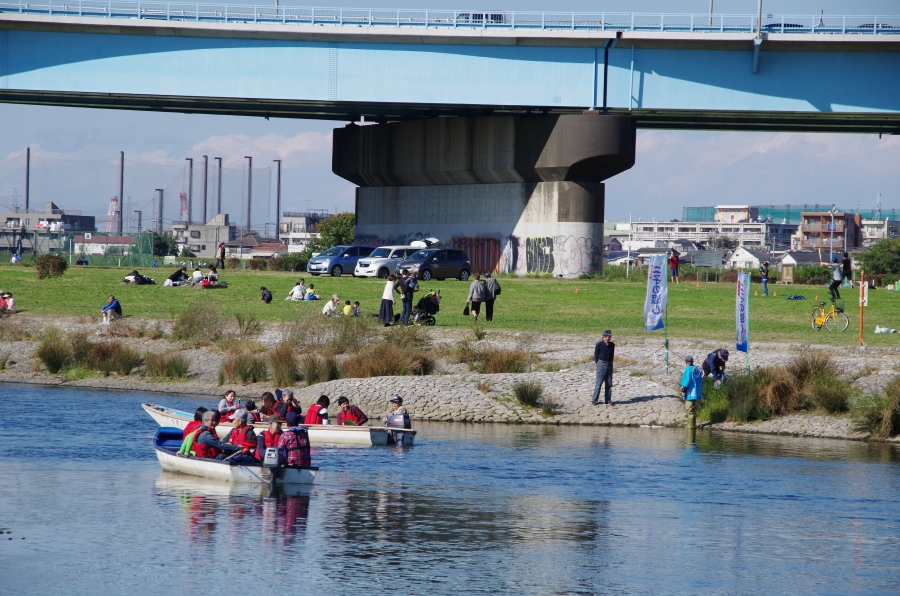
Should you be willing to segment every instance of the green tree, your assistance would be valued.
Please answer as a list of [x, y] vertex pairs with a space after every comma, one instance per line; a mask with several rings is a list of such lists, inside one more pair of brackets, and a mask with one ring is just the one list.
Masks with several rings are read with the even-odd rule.
[[900, 273], [900, 239], [886, 239], [878, 242], [858, 257], [859, 262], [866, 273], [877, 274], [896, 274]]
[[311, 241], [309, 248], [314, 252], [320, 252], [336, 245], [353, 244], [355, 240], [355, 213], [346, 212], [334, 215], [318, 224], [318, 231], [319, 237]]
[[160, 235], [154, 231], [151, 238], [152, 254], [155, 256], [178, 256], [177, 247], [174, 238], [171, 234]]
[[185, 245], [182, 250], [180, 254], [180, 257], [189, 258], [193, 258], [197, 256], [190, 250], [189, 246]]

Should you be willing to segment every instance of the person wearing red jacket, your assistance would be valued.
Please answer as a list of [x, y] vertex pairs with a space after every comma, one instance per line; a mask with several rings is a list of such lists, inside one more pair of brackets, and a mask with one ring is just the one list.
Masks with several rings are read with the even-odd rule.
[[350, 404], [347, 397], [341, 395], [337, 401], [340, 408], [337, 417], [337, 425], [352, 425], [361, 426], [365, 424], [368, 420], [367, 416], [356, 406]]
[[328, 407], [330, 404], [330, 400], [327, 395], [323, 395], [319, 397], [316, 403], [311, 405], [308, 410], [303, 424], [309, 425], [312, 424], [316, 425], [329, 424], [328, 419]]
[[218, 411], [208, 411], [203, 414], [201, 426], [193, 444], [193, 450], [197, 458], [222, 459], [230, 453], [236, 452], [239, 448], [233, 445], [218, 439], [215, 429], [218, 425], [220, 420], [220, 415]]
[[194, 420], [188, 423], [185, 428], [183, 434], [183, 440], [187, 439], [188, 436], [202, 425], [202, 415], [209, 410], [203, 406], [196, 408], [194, 415]]
[[272, 447], [277, 448], [282, 431], [282, 420], [277, 415], [273, 415], [266, 419], [269, 424], [269, 428], [258, 435], [257, 440], [256, 459], [263, 462], [267, 448]]
[[241, 460], [253, 461], [254, 453], [257, 448], [257, 437], [252, 426], [253, 418], [249, 412], [241, 412], [234, 415], [233, 419], [234, 427], [225, 438], [225, 442], [240, 448], [243, 455], [237, 455], [231, 458], [232, 461]]

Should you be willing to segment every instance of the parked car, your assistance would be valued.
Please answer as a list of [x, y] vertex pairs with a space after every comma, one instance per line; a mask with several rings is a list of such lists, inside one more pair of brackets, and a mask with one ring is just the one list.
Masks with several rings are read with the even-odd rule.
[[397, 262], [405, 260], [411, 255], [420, 249], [404, 245], [398, 245], [396, 246], [388, 246], [378, 247], [366, 257], [359, 260], [354, 271], [354, 275], [358, 277], [370, 277], [387, 278], [390, 274], [394, 272]]
[[406, 260], [400, 262], [394, 270], [397, 274], [404, 269], [409, 269], [411, 275], [428, 282], [432, 279], [443, 280], [447, 278], [456, 278], [463, 281], [468, 280], [471, 272], [471, 264], [465, 251], [449, 249], [422, 249], [414, 253]]
[[329, 274], [336, 277], [340, 276], [346, 272], [353, 274], [359, 259], [368, 256], [372, 251], [373, 247], [340, 245], [328, 249], [310, 260], [307, 266], [307, 272], [312, 275]]

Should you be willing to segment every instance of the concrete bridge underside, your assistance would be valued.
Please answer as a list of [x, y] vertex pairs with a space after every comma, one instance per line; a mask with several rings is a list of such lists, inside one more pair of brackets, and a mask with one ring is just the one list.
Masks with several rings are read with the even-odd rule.
[[546, 273], [567, 277], [602, 271], [602, 246], [605, 198], [603, 181], [633, 166], [635, 158], [635, 129], [633, 118], [592, 114], [580, 115], [460, 118], [447, 118], [365, 126], [350, 125], [334, 131], [333, 172], [358, 185], [356, 204], [358, 240], [381, 244], [400, 244], [432, 236], [469, 253], [475, 271], [498, 271], [518, 273]]

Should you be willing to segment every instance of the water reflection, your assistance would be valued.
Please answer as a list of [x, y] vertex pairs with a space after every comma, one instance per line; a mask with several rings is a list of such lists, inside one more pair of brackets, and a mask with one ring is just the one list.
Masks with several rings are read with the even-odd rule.
[[162, 471], [154, 484], [155, 494], [164, 508], [172, 499], [180, 507], [182, 533], [185, 540], [206, 544], [213, 544], [218, 529], [228, 544], [242, 544], [246, 531], [250, 525], [255, 532], [262, 530], [262, 544], [288, 548], [292, 547], [298, 538], [302, 539], [307, 527], [311, 497], [314, 493], [314, 488], [306, 486], [275, 486], [216, 482]]

